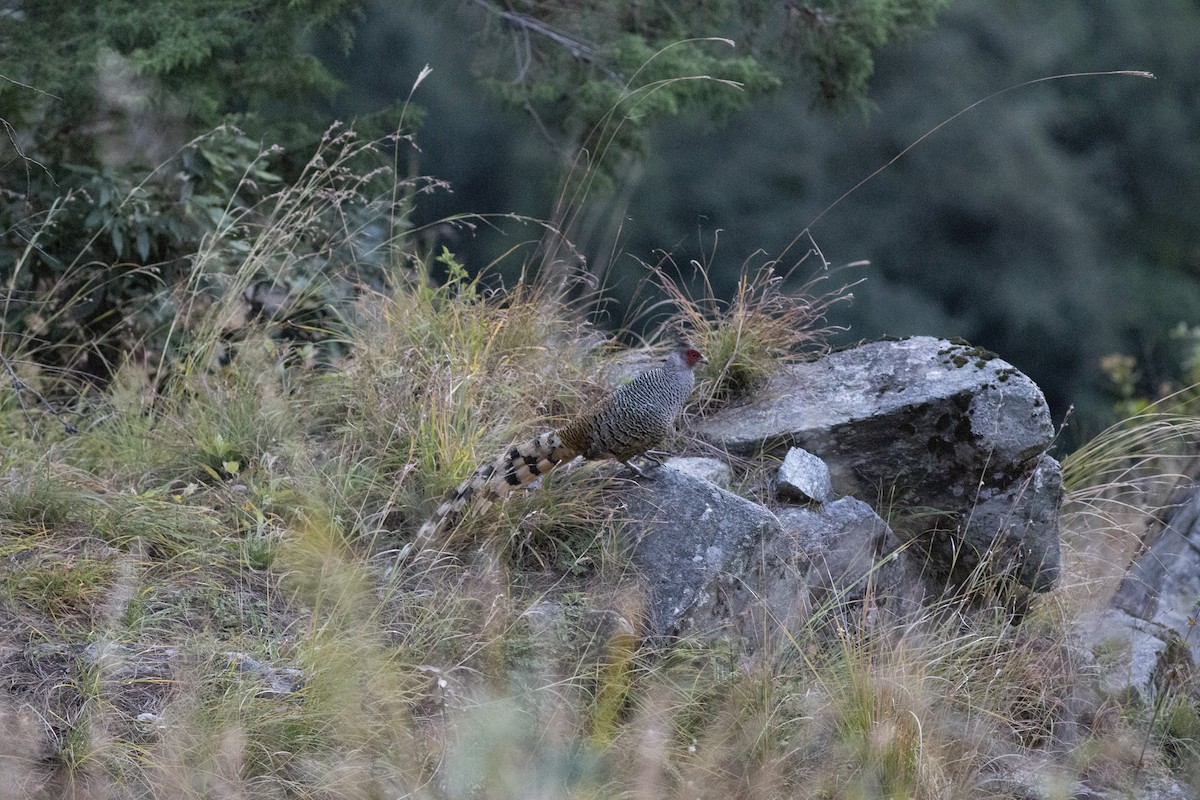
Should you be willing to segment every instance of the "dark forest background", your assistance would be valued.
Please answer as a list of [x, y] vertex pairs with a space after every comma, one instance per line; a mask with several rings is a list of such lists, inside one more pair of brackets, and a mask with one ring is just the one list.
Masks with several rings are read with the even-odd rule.
[[[705, 265], [718, 295], [732, 292], [740, 272], [776, 257], [807, 228], [830, 266], [829, 286], [855, 283], [852, 299], [830, 312], [841, 342], [914, 334], [962, 337], [999, 353], [1042, 385], [1058, 423], [1073, 405], [1070, 442], [1090, 435], [1138, 403], [1197, 381], [1200, 277], [1200, 3], [1177, 0], [984, 3], [980, 0], [696, 3], [532, 1], [203, 3], [180, 0], [149, 4], [0, 1], [0, 114], [6, 134], [0, 157], [0, 281], [6, 352], [33, 344], [46, 365], [101, 381], [121, 357], [149, 345], [178, 312], [162, 290], [188, 278], [189, 257], [232, 208], [251, 206], [281, 182], [295, 181], [332, 122], [351, 124], [365, 136], [385, 136], [402, 123], [417, 144], [381, 148], [380, 158], [406, 176], [429, 175], [447, 183], [400, 201], [415, 258], [441, 271], [430, 255], [445, 247], [471, 271], [488, 268], [499, 282], [540, 261], [538, 226], [509, 215], [451, 225], [462, 214], [518, 215], [563, 224], [583, 265], [606, 293], [602, 324], [635, 325], [648, 265], [667, 264], [687, 278], [693, 260]], [[839, 196], [941, 122], [997, 90], [1054, 74], [1108, 70], [1149, 70], [1155, 80], [1123, 75], [1049, 80], [1003, 94], [957, 118], [823, 215]], [[798, 287], [822, 269], [805, 239], [782, 260]], [[358, 279], [370, 282], [375, 206], [362, 206]], [[295, 267], [309, 286], [328, 260]], [[563, 189], [578, 202], [564, 212]]]

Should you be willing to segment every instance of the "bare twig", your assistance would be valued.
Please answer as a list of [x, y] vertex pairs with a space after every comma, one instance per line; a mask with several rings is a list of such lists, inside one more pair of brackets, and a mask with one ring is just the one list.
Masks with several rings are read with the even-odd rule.
[[1155, 77], [1152, 73], [1142, 70], [1110, 70], [1061, 74], [1041, 77], [1015, 84], [994, 92], [974, 102], [938, 123], [909, 144], [888, 161], [847, 190], [830, 204], [808, 223], [805, 227], [784, 249], [778, 257], [780, 261], [821, 219], [859, 189], [886, 170], [935, 133], [977, 107], [1005, 94], [1030, 86], [1042, 83], [1067, 79], [1091, 77], [1126, 76], [1150, 79]]
[[[563, 33], [547, 23], [529, 16], [497, 7], [488, 0], [471, 0], [474, 4], [499, 17], [508, 23], [519, 28], [527, 33], [531, 32], [546, 38], [568, 51], [574, 58], [594, 64], [615, 80], [621, 80], [620, 75], [614, 70], [602, 62], [601, 56], [594, 46]], [[525, 67], [520, 72], [525, 73]]]

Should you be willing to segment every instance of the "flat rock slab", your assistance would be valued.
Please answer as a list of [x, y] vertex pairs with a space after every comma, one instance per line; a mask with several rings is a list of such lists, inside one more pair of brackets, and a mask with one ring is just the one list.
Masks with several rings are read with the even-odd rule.
[[[874, 342], [830, 354], [814, 362], [791, 364], [776, 372], [749, 402], [725, 409], [694, 424], [698, 434], [734, 454], [749, 455], [762, 451], [784, 455], [789, 446], [803, 447], [827, 460], [844, 450], [863, 451], [868, 440], [881, 445], [875, 469], [859, 468], [869, 474], [886, 475], [886, 464], [907, 461], [912, 445], [898, 439], [927, 427], [936, 433], [922, 445], [930, 455], [946, 455], [982, 443], [1002, 463], [1021, 462], [1044, 451], [1055, 434], [1042, 392], [1026, 375], [988, 351], [931, 337], [914, 337], [906, 340]], [[870, 427], [884, 420], [883, 430]]]
[[728, 488], [732, 480], [732, 471], [729, 465], [715, 458], [678, 456], [669, 458], [663, 464], [670, 468], [707, 481], [724, 489]]

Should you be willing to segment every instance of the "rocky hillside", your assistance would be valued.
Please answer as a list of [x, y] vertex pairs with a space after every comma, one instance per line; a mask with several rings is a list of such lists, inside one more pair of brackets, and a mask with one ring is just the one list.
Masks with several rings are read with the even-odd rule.
[[314, 367], [264, 327], [241, 336], [232, 354], [176, 372], [166, 382], [131, 360], [105, 389], [74, 400], [68, 426], [34, 402], [45, 378], [20, 358], [10, 362], [17, 390], [0, 401], [0, 698], [2, 783], [18, 797], [421, 797], [438, 798], [636, 797], [1193, 798], [1200, 787], [1200, 708], [1194, 627], [1200, 570], [1200, 493], [1192, 482], [1195, 421], [1161, 415], [1132, 420], [1059, 463], [1053, 421], [1038, 386], [1001, 358], [963, 343], [923, 338], [872, 343], [815, 357], [770, 357], [772, 346], [747, 351], [745, 333], [681, 314], [711, 362], [665, 464], [641, 478], [611, 462], [569, 464], [482, 514], [467, 514], [432, 554], [411, 548], [414, 532], [449, 488], [520, 436], [554, 425], [594, 400], [629, 358], [538, 298], [489, 298], [456, 286], [418, 287], [364, 303], [346, 362]]

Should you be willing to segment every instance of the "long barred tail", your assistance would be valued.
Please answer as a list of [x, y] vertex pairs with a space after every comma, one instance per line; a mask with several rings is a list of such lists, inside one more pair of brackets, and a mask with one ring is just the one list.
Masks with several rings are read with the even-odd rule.
[[575, 458], [579, 453], [564, 444], [557, 431], [549, 431], [531, 440], [515, 445], [493, 461], [480, 467], [443, 502], [417, 532], [416, 543], [422, 549], [431, 545], [435, 537], [449, 524], [461, 517], [467, 507], [473, 501], [477, 510], [482, 513], [494, 502], [516, 487], [523, 485], [548, 472], [560, 463]]

